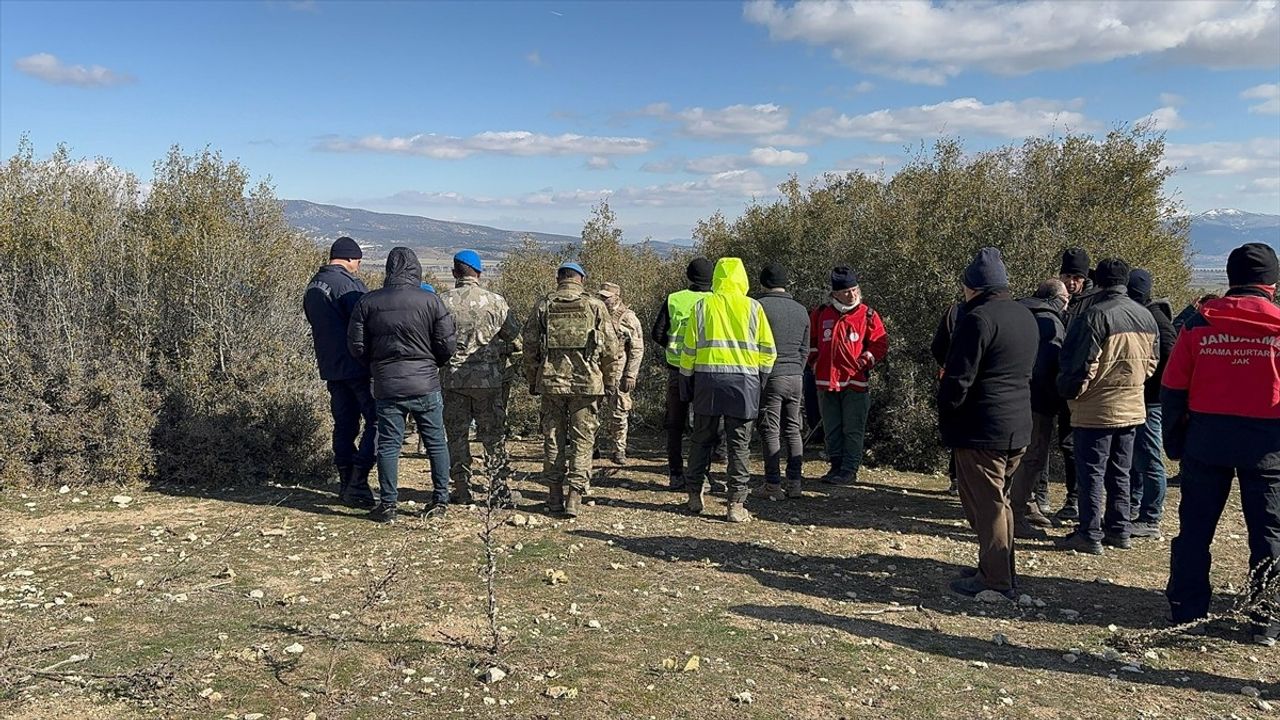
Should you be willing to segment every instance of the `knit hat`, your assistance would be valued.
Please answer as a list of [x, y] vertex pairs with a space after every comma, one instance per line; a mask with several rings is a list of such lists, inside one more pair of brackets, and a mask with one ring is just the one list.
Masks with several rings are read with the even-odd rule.
[[587, 278], [587, 273], [578, 262], [564, 262], [558, 267], [558, 271], [566, 270], [570, 270], [575, 272], [583, 278]]
[[598, 295], [603, 298], [610, 298], [620, 296], [621, 293], [620, 286], [614, 283], [609, 283], [607, 282], [603, 283], [598, 293]]
[[1280, 269], [1278, 269], [1276, 251], [1270, 246], [1260, 243], [1247, 243], [1233, 250], [1228, 257], [1227, 266], [1228, 283], [1232, 286], [1259, 285], [1270, 285], [1280, 283]]
[[358, 259], [362, 259], [363, 253], [358, 243], [350, 237], [343, 236], [334, 241], [330, 248], [329, 257], [331, 260], [338, 259], [353, 260]]
[[482, 260], [476, 251], [468, 249], [464, 249], [455, 254], [453, 258], [453, 262], [463, 264], [471, 268], [477, 272], [483, 272]]
[[700, 257], [691, 261], [687, 266], [686, 275], [689, 281], [694, 284], [709, 286], [712, 282], [714, 269], [714, 266], [708, 258]]
[[965, 287], [975, 291], [986, 291], [1007, 288], [1009, 283], [1006, 269], [999, 248], [985, 247], [980, 249], [971, 262], [966, 268], [963, 275], [963, 283]]
[[846, 266], [836, 266], [831, 273], [831, 290], [838, 291], [858, 287], [859, 283], [857, 276], [852, 269]]
[[1093, 278], [1096, 285], [1101, 288], [1107, 288], [1120, 286], [1125, 287], [1129, 283], [1130, 267], [1124, 260], [1116, 258], [1108, 258], [1100, 261], [1095, 269]]
[[1140, 304], [1144, 304], [1150, 299], [1153, 285], [1153, 280], [1151, 274], [1147, 270], [1139, 268], [1133, 268], [1130, 273], [1127, 282], [1128, 293], [1129, 297]]
[[789, 278], [786, 268], [776, 263], [770, 263], [763, 268], [759, 276], [761, 286], [765, 288], [786, 288], [789, 284]]
[[1082, 248], [1070, 248], [1063, 252], [1060, 273], [1060, 275], [1070, 275], [1082, 277], [1088, 277], [1090, 268], [1090, 259], [1087, 251]]

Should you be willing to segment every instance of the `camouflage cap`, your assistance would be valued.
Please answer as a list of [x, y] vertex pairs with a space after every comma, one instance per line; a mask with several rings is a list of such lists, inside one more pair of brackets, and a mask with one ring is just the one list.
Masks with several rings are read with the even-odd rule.
[[598, 293], [599, 296], [603, 298], [609, 298], [619, 296], [621, 293], [620, 286], [614, 283], [603, 283]]

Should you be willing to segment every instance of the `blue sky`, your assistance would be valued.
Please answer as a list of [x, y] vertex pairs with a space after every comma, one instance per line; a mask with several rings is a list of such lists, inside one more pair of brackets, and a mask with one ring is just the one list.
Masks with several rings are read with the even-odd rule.
[[719, 209], [734, 217], [752, 198], [767, 199], [790, 173], [806, 181], [829, 171], [881, 168], [891, 174], [911, 147], [945, 134], [959, 136], [973, 151], [1068, 129], [1098, 132], [1153, 115], [1168, 134], [1170, 162], [1182, 168], [1173, 184], [1191, 212], [1222, 206], [1280, 214], [1280, 5], [1274, 0], [1251, 2], [932, 3], [925, 0], [826, 3], [642, 2], [375, 3], [303, 2], [18, 2], [0, 1], [0, 151], [10, 156], [25, 132], [42, 155], [64, 141], [76, 156], [103, 156], [145, 178], [170, 145], [217, 149], [274, 183], [280, 196], [522, 229], [577, 233], [591, 204], [607, 196], [630, 239], [687, 237], [694, 222]]

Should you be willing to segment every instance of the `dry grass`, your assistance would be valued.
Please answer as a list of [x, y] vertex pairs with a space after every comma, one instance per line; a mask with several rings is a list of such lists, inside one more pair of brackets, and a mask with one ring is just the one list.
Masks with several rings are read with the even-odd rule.
[[[760, 520], [742, 527], [679, 512], [681, 497], [659, 490], [666, 473], [659, 453], [638, 452], [626, 470], [604, 469], [584, 515], [573, 523], [539, 515], [543, 489], [524, 481], [524, 512], [541, 518], [536, 527], [503, 525], [496, 534], [503, 649], [496, 661], [510, 676], [488, 688], [475, 677], [489, 666], [482, 545], [476, 538], [484, 511], [454, 508], [442, 523], [407, 518], [391, 527], [375, 526], [309, 488], [132, 490], [133, 504], [116, 508], [108, 490], [7, 492], [0, 513], [0, 715], [25, 718], [172, 717], [359, 718], [410, 717], [633, 718], [1071, 718], [1265, 716], [1239, 689], [1250, 685], [1272, 700], [1280, 695], [1280, 663], [1272, 650], [1245, 644], [1242, 632], [1173, 641], [1153, 657], [1102, 658], [1112, 632], [1164, 626], [1167, 541], [1149, 541], [1100, 559], [1059, 552], [1040, 542], [1020, 546], [1023, 590], [1045, 606], [980, 605], [947, 593], [946, 581], [975, 554], [959, 508], [940, 478], [870, 470], [862, 487], [832, 491], [812, 485], [805, 500], [753, 505]], [[1215, 549], [1215, 582], [1221, 586], [1242, 576], [1246, 551], [1237, 508], [1226, 514]], [[408, 459], [405, 499], [427, 500], [425, 462]], [[517, 469], [536, 469], [532, 443], [517, 446]], [[555, 686], [576, 690], [576, 697], [547, 698]], [[546, 570], [561, 570], [568, 582], [549, 584]], [[82, 654], [90, 657], [35, 673]], [[751, 705], [731, 699], [750, 691]], [[700, 667], [682, 671], [695, 654]]]

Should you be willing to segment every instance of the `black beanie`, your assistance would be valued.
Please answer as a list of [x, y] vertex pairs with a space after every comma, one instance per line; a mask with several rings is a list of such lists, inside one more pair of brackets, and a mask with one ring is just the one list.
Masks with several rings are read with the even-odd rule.
[[1090, 268], [1090, 259], [1087, 251], [1082, 248], [1070, 248], [1063, 252], [1060, 271], [1060, 275], [1071, 275], [1083, 277], [1088, 277]]
[[776, 263], [770, 263], [763, 268], [760, 274], [759, 279], [762, 287], [767, 288], [786, 288], [789, 284], [789, 278], [786, 268]]
[[964, 271], [963, 284], [971, 290], [984, 291], [1007, 288], [1008, 282], [1007, 272], [999, 249], [992, 247], [986, 247], [979, 250], [972, 261]]
[[1129, 297], [1139, 303], [1145, 305], [1150, 298], [1153, 286], [1153, 279], [1151, 275], [1147, 270], [1139, 268], [1134, 268], [1129, 275], [1127, 283]]
[[846, 266], [838, 266], [833, 269], [831, 273], [831, 290], [836, 291], [857, 287], [859, 284], [857, 276], [852, 269]]
[[1099, 288], [1122, 287], [1127, 287], [1130, 273], [1130, 266], [1124, 261], [1116, 257], [1100, 260], [1094, 273], [1094, 282]]
[[707, 258], [699, 257], [691, 261], [687, 266], [686, 275], [691, 284], [709, 286], [712, 282], [714, 269], [714, 265]]
[[1278, 267], [1276, 250], [1264, 243], [1248, 243], [1235, 249], [1230, 253], [1227, 263], [1227, 271], [1228, 281], [1231, 286], [1260, 285], [1270, 285], [1280, 283], [1280, 271]]
[[343, 236], [337, 239], [331, 246], [329, 253], [329, 259], [344, 259], [349, 260], [362, 259], [363, 253], [359, 245], [350, 237]]

